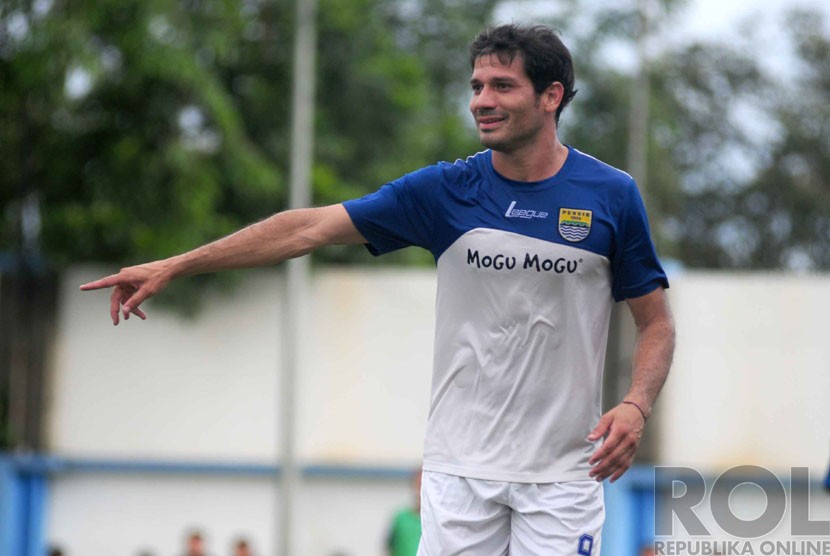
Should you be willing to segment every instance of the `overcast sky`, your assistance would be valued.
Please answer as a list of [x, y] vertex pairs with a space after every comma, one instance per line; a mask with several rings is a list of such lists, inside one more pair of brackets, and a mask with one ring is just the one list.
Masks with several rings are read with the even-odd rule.
[[[737, 24], [752, 16], [759, 18], [763, 27], [775, 28], [777, 20], [784, 11], [793, 7], [804, 7], [819, 8], [830, 16], [830, 3], [825, 0], [687, 0], [687, 6], [678, 14], [676, 31], [681, 35], [703, 38], [727, 37], [737, 34]], [[513, 20], [520, 21], [532, 19], [534, 15], [555, 14], [561, 4], [553, 0], [506, 0], [496, 12], [496, 19], [500, 22]], [[602, 0], [601, 8], [591, 7], [595, 10], [615, 6], [636, 5], [637, 0]]]
[[[757, 49], [759, 45], [777, 45], [767, 51], [758, 51], [763, 65], [769, 70], [785, 72], [796, 67], [793, 63], [792, 51], [782, 32], [782, 15], [789, 9], [798, 7], [817, 8], [826, 14], [825, 23], [830, 34], [830, 3], [826, 0], [687, 0], [687, 5], [676, 14], [671, 25], [664, 25], [660, 35], [653, 44], [654, 50], [660, 50], [673, 43], [697, 40], [713, 40], [751, 44], [750, 48]], [[555, 17], [556, 13], [562, 10], [562, 3], [555, 0], [506, 0], [496, 12], [496, 22], [502, 23], [511, 21], [529, 22], [541, 17]], [[633, 68], [636, 62], [633, 50], [626, 55], [626, 47], [612, 44], [608, 47], [614, 51], [615, 64], [624, 67], [629, 65]], [[585, 4], [592, 13], [614, 6], [620, 8], [637, 4], [637, 0], [601, 0], [601, 3]], [[751, 22], [750, 28], [754, 37], [749, 41], [742, 41], [742, 25]], [[583, 11], [585, 18], [592, 17]], [[564, 37], [567, 44], [569, 37]]]
[[827, 0], [690, 0], [685, 21], [686, 32], [699, 37], [728, 36], [735, 33], [735, 27], [736, 23], [747, 17], [760, 17], [764, 27], [774, 29], [777, 19], [784, 10], [794, 7], [806, 7], [822, 9], [826, 13], [830, 13]]

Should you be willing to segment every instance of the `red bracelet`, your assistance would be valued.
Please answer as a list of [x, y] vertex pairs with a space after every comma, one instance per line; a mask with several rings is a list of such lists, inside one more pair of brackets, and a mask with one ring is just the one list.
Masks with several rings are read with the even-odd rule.
[[638, 409], [642, 416], [645, 424], [646, 420], [647, 422], [647, 417], [645, 413], [641, 407], [636, 403], [632, 401], [625, 400], [620, 403], [624, 404], [628, 404], [632, 405], [636, 408]]

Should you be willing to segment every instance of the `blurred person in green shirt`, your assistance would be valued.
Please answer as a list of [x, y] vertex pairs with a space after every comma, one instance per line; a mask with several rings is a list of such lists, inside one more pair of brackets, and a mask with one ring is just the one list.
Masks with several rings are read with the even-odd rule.
[[414, 495], [414, 505], [400, 510], [396, 513], [392, 521], [387, 539], [387, 556], [415, 556], [418, 550], [421, 534], [420, 502], [421, 482], [421, 468], [412, 473], [412, 486]]

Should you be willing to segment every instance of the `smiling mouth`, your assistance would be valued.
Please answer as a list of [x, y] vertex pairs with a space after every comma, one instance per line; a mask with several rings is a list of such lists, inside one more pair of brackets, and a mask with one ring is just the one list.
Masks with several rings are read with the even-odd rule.
[[484, 130], [492, 128], [496, 126], [506, 119], [502, 117], [481, 117], [476, 120], [480, 129]]

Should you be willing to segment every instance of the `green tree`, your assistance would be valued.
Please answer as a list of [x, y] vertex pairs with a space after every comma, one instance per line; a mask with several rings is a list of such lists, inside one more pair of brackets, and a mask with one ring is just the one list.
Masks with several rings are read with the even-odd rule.
[[[317, 147], [314, 182], [316, 202], [323, 204], [337, 202], [371, 192], [382, 184], [425, 165], [466, 156], [480, 148], [473, 132], [466, 124], [468, 118], [460, 108], [464, 98], [469, 67], [466, 44], [484, 24], [496, 4], [496, 0], [423, 0], [403, 3], [395, 0], [324, 0], [320, 12], [320, 39], [318, 84]], [[371, 258], [363, 247], [331, 247], [320, 254], [323, 259], [340, 262], [357, 261], [366, 263]], [[401, 262], [430, 263], [432, 257], [425, 251], [409, 249], [384, 257], [381, 264]]]
[[[21, 21], [22, 32], [7, 43], [0, 61], [4, 82], [3, 116], [9, 123], [0, 139], [4, 159], [12, 160], [0, 173], [4, 190], [18, 192], [6, 201], [15, 215], [15, 205], [28, 197], [37, 198], [42, 216], [41, 250], [54, 266], [84, 261], [122, 263], [166, 256], [226, 233], [262, 214], [262, 207], [277, 205], [283, 188], [282, 170], [250, 139], [233, 97], [224, 85], [219, 69], [235, 61], [244, 21], [237, 2], [186, 3], [159, 1], [126, 1], [57, 2], [41, 14], [30, 2], [4, 15], [4, 21]], [[191, 289], [179, 288], [171, 298], [191, 306], [198, 294]], [[15, 243], [9, 225], [3, 244]]]
[[[828, 82], [826, 22], [819, 12], [795, 11], [786, 19], [785, 32], [796, 47], [798, 64], [791, 68], [792, 76], [771, 75], [759, 55], [763, 39], [748, 31], [743, 42], [708, 41], [677, 44], [652, 53], [649, 73], [650, 99], [648, 128], [647, 201], [659, 252], [692, 268], [771, 269], [830, 269], [830, 236], [828, 176]], [[563, 140], [615, 166], [626, 168], [630, 97], [634, 84], [630, 61], [637, 29], [634, 5], [626, 10], [598, 12], [585, 20], [578, 1], [552, 24], [561, 29], [574, 54], [579, 92], [572, 106], [563, 114]], [[683, 2], [664, 2], [651, 21], [658, 33], [682, 13]]]
[[[42, 215], [41, 250], [56, 266], [88, 260], [121, 264], [167, 256], [229, 232], [253, 220], [285, 208], [289, 137], [293, 7], [280, 4], [229, 0], [176, 2], [172, 0], [98, 0], [46, 3], [20, 2], [5, 7], [1, 17], [7, 32], [0, 50], [0, 74], [3, 78], [0, 143], [4, 161], [0, 174], [4, 212], [3, 247], [8, 250], [18, 239], [20, 206], [29, 195], [37, 199]], [[495, 2], [487, 1], [409, 3], [407, 9], [390, 0], [322, 0], [319, 12], [317, 147], [314, 175], [315, 203], [330, 203], [363, 194], [398, 175], [441, 158], [453, 158], [468, 151], [471, 141], [462, 133], [463, 119], [456, 107], [457, 71], [467, 63], [463, 45], [473, 29], [481, 26]], [[358, 250], [343, 250], [322, 256], [343, 261], [361, 257]], [[409, 32], [426, 12], [435, 26], [416, 33]]]
[[[10, 384], [24, 379], [34, 398], [23, 408], [28, 416], [39, 416], [43, 359], [26, 355], [46, 353], [56, 280], [43, 272], [86, 261], [123, 265], [169, 256], [197, 246], [286, 207], [294, 5], [252, 0], [19, 0], [0, 3], [0, 273], [0, 316], [14, 315], [0, 340], [0, 447], [9, 444], [37, 449], [40, 444], [37, 420], [16, 418], [15, 429], [8, 432]], [[463, 134], [463, 117], [456, 107], [455, 71], [467, 62], [463, 48], [454, 48], [485, 22], [495, 0], [397, 2], [390, 0], [320, 0], [316, 156], [313, 173], [314, 203], [326, 204], [365, 194], [399, 175], [440, 159], [452, 159], [469, 152], [470, 139]], [[193, 312], [206, 286], [227, 283], [233, 273], [184, 280], [166, 289], [162, 302]], [[363, 248], [332, 248], [317, 255], [318, 259], [341, 262], [370, 260]], [[420, 250], [407, 250], [385, 260], [426, 263], [431, 257]], [[418, 28], [421, 16], [432, 22], [431, 27]]]
[[720, 45], [695, 45], [666, 62], [660, 84], [669, 94], [667, 107], [674, 116], [676, 136], [671, 149], [672, 162], [682, 175], [677, 187], [681, 194], [664, 214], [663, 226], [669, 230], [677, 256], [688, 266], [705, 268], [818, 270], [830, 268], [830, 185], [827, 180], [830, 158], [827, 140], [830, 92], [827, 79], [829, 43], [823, 30], [826, 23], [819, 12], [795, 11], [786, 20], [785, 31], [796, 48], [798, 64], [791, 68], [792, 77], [784, 78], [786, 70], [779, 68], [776, 76], [763, 69], [756, 53]]
[[782, 82], [781, 93], [773, 98], [772, 109], [780, 131], [755, 178], [734, 197], [734, 213], [743, 227], [745, 236], [741, 259], [729, 261], [734, 265], [755, 268], [785, 268], [803, 270], [830, 270], [830, 39], [826, 33], [827, 21], [819, 12], [792, 11], [787, 19], [787, 30], [796, 47], [801, 66], [793, 82]]

